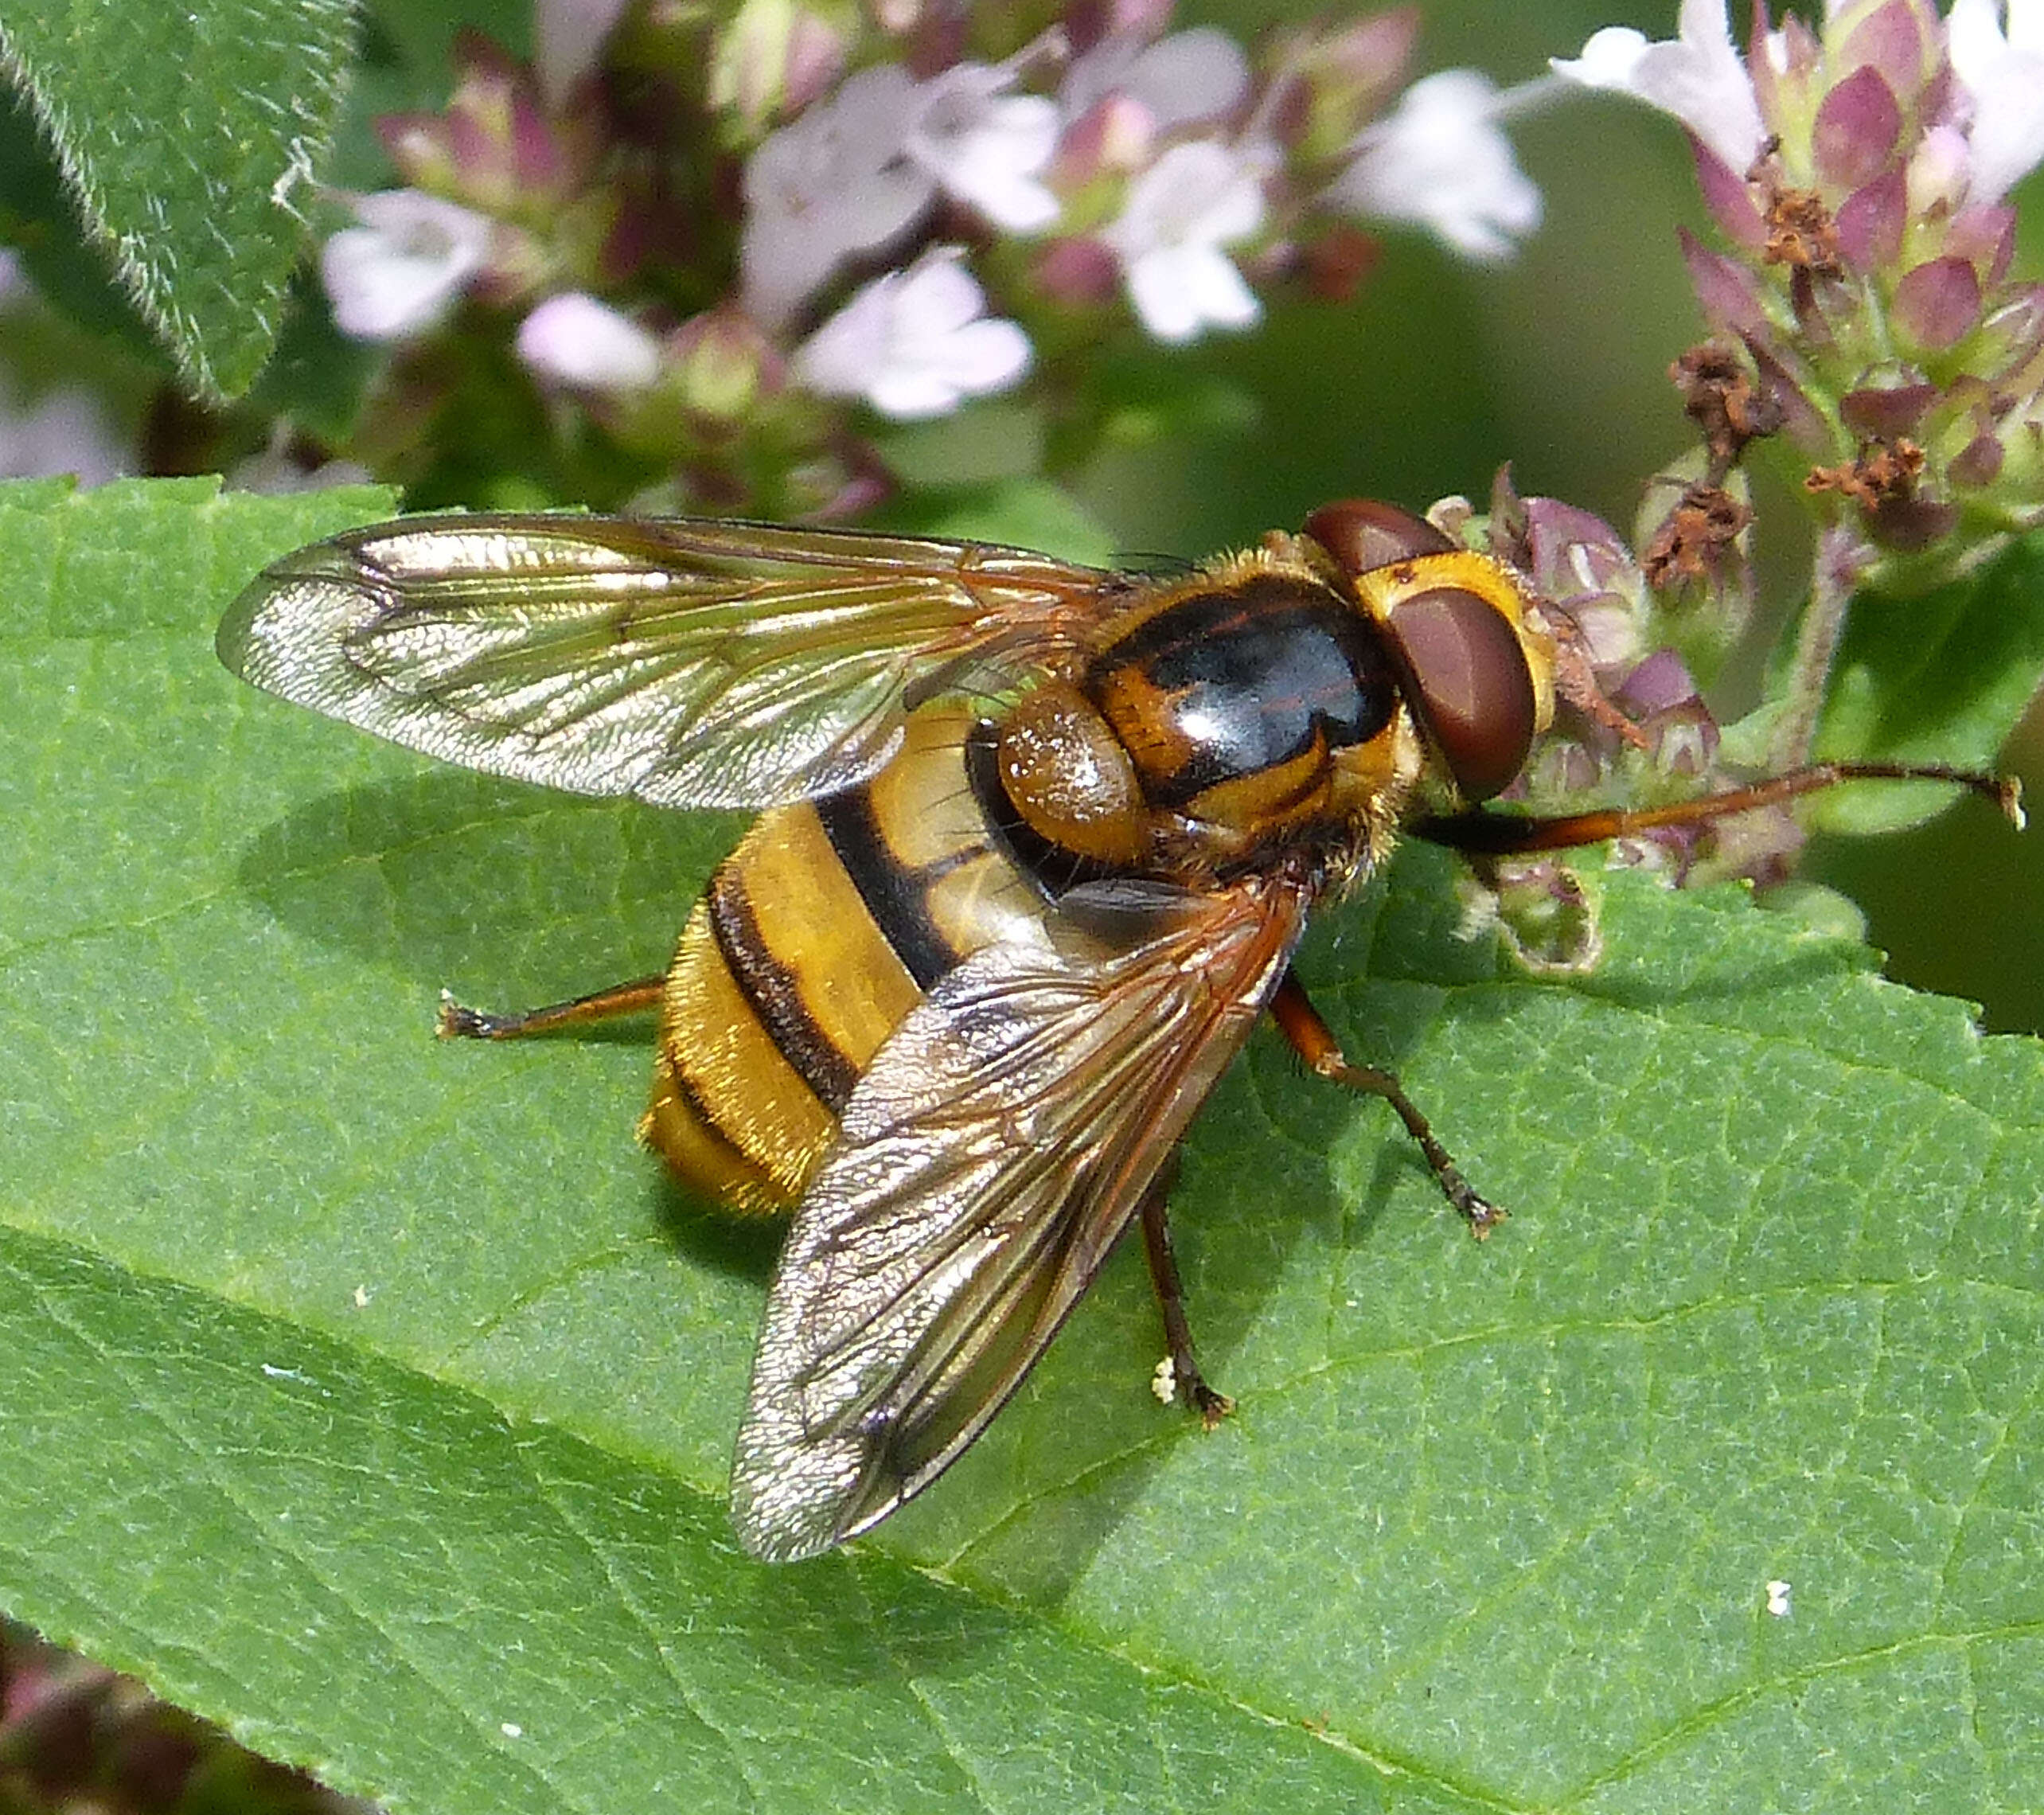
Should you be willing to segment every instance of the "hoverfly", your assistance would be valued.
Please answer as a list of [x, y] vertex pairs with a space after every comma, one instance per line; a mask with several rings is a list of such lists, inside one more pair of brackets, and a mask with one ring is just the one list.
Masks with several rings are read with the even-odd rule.
[[991, 545], [728, 522], [522, 515], [427, 516], [348, 533], [272, 565], [228, 612], [216, 646], [227, 667], [258, 686], [441, 758], [580, 793], [762, 814], [706, 887], [667, 974], [520, 1016], [447, 1009], [442, 1032], [498, 1038], [657, 1009], [656, 1077], [641, 1134], [688, 1183], [743, 1209], [794, 1209], [766, 1310], [734, 1467], [733, 1516], [747, 1548], [770, 1560], [809, 1557], [869, 1528], [940, 1474], [1015, 1391], [1132, 1221], [1141, 1224], [1177, 1384], [1210, 1424], [1228, 1407], [1198, 1370], [1164, 1218], [1174, 1151], [1201, 1104], [1265, 1011], [1317, 1074], [1389, 1101], [1450, 1201], [1480, 1236], [1502, 1213], [1472, 1189], [1391, 1073], [1348, 1060], [1289, 967], [1312, 906], [1379, 866], [1401, 829], [1474, 852], [1551, 849], [1763, 805], [1855, 775], [1938, 775], [2014, 801], [1991, 778], [1875, 765], [1826, 765], [1672, 808], [1538, 819], [1483, 810], [1517, 775], [1554, 711], [1554, 645], [1512, 572], [1392, 505], [1348, 500], [1182, 577], [1153, 580]]

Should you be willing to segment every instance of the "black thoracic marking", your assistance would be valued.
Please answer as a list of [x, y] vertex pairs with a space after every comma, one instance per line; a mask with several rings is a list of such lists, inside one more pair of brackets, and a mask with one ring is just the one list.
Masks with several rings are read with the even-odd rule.
[[[1109, 704], [1114, 673], [1130, 669], [1166, 701], [1172, 744], [1185, 751], [1184, 759], [1168, 772], [1145, 772], [1145, 793], [1155, 806], [1180, 806], [1208, 787], [1278, 766], [1306, 751], [1317, 732], [1332, 749], [1365, 742], [1387, 725], [1398, 703], [1395, 673], [1378, 632], [1352, 607], [1328, 589], [1279, 574], [1256, 575], [1226, 590], [1195, 591], [1148, 619], [1103, 652], [1089, 679], [1097, 702]], [[1133, 755], [1155, 747], [1141, 725], [1116, 725]]]
[[1118, 873], [1109, 866], [1048, 841], [1027, 824], [1017, 811], [998, 769], [999, 726], [981, 720], [969, 732], [964, 751], [967, 779], [997, 849], [1051, 904], [1080, 883], [1102, 880]]
[[874, 811], [869, 788], [858, 787], [815, 801], [813, 805], [830, 844], [877, 926], [919, 987], [926, 992], [959, 962], [962, 956], [945, 938], [929, 912], [926, 890], [942, 868], [916, 869], [903, 864], [889, 849]]
[[781, 1052], [827, 1108], [841, 1114], [858, 1080], [858, 1068], [814, 1020], [803, 999], [799, 981], [766, 947], [739, 869], [727, 865], [718, 872], [709, 893], [709, 918], [717, 947], [737, 984]]

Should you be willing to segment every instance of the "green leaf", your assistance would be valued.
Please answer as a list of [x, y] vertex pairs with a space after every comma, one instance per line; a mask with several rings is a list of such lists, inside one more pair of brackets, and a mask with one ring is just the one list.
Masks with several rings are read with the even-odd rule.
[[206, 396], [239, 396], [271, 350], [290, 278], [306, 244], [302, 219], [332, 138], [352, 47], [349, 0], [189, 0], [174, 6], [98, 0], [0, 0], [0, 67], [31, 107], [90, 236], [103, 249], [119, 280], [193, 387]]
[[[132, 304], [113, 282], [105, 260], [80, 240], [75, 211], [29, 110], [16, 98], [0, 93], [0, 239], [18, 250], [41, 295], [63, 317], [89, 333], [102, 335], [158, 373], [168, 364], [164, 354]], [[49, 362], [21, 359], [18, 354], [10, 364], [31, 371], [62, 369]]]
[[[2033, 535], [2015, 542], [1982, 570], [1925, 594], [1898, 598], [1865, 592], [1855, 596], [1834, 669], [1819, 743], [1819, 754], [1992, 767], [2044, 677], [2044, 536]], [[1839, 831], [1880, 831], [1920, 823], [1949, 802], [1947, 790], [1911, 788], [1843, 791], [1827, 799], [1812, 820]]]
[[1239, 1413], [1211, 1437], [1147, 1392], [1159, 1343], [1139, 1254], [1121, 1254], [1020, 1397], [950, 1477], [850, 1554], [780, 1571], [745, 1561], [726, 1525], [723, 1487], [773, 1235], [685, 1204], [629, 1140], [648, 1055], [632, 1036], [491, 1048], [430, 1039], [436, 991], [513, 1006], [656, 969], [731, 825], [566, 798], [451, 771], [240, 688], [213, 662], [212, 624], [244, 577], [283, 548], [386, 507], [378, 494], [255, 499], [183, 482], [0, 490], [0, 1606], [151, 1684], [261, 1748], [404, 1810], [1243, 1809], [1941, 1809], [2034, 1807], [2044, 1770], [2044, 1064], [2035, 1042], [1976, 1036], [1962, 1006], [1883, 984], [1863, 950], [1785, 927], [1732, 892], [1671, 897], [1628, 873], [1607, 879], [1603, 967], [1573, 984], [1531, 983], [1457, 935], [1447, 858], [1422, 849], [1316, 931], [1303, 969], [1349, 1051], [1397, 1066], [1469, 1173], [1515, 1214], [1483, 1247], [1463, 1235], [1383, 1107], [1319, 1087], [1261, 1036], [1201, 1119], [1174, 1203], [1196, 1326]]

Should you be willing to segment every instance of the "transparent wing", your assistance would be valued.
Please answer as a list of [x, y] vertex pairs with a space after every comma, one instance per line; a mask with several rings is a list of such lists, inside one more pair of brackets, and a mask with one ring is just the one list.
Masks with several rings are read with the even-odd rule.
[[1019, 685], [1057, 666], [1122, 584], [1111, 573], [994, 546], [724, 522], [560, 516], [450, 515], [399, 520], [314, 544], [271, 566], [240, 595], [220, 625], [216, 646], [226, 666], [258, 686], [401, 743], [469, 767], [591, 794], [634, 794], [662, 805], [763, 807], [852, 786], [879, 768], [893, 747], [904, 708], [943, 690]]
[[1278, 983], [1304, 921], [1302, 885], [1259, 877], [1210, 897], [1187, 896], [1176, 923], [1126, 954], [1090, 963], [1034, 947], [990, 947], [944, 978], [889, 1040], [848, 1103], [840, 1138], [798, 1207], [770, 1298], [733, 1473], [734, 1519], [748, 1549], [774, 1560], [809, 1556], [868, 1527], [932, 1480], [965, 1447], [1015, 1389], [1084, 1290]]

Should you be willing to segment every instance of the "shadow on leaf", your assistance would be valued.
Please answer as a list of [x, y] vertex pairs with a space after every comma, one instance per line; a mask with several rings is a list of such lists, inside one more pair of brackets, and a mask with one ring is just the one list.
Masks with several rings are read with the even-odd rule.
[[445, 767], [396, 782], [346, 789], [309, 801], [255, 837], [237, 868], [240, 884], [294, 934], [492, 1008], [530, 1007], [663, 970], [701, 884], [739, 829], [733, 818], [666, 812], [635, 803], [582, 800]]

